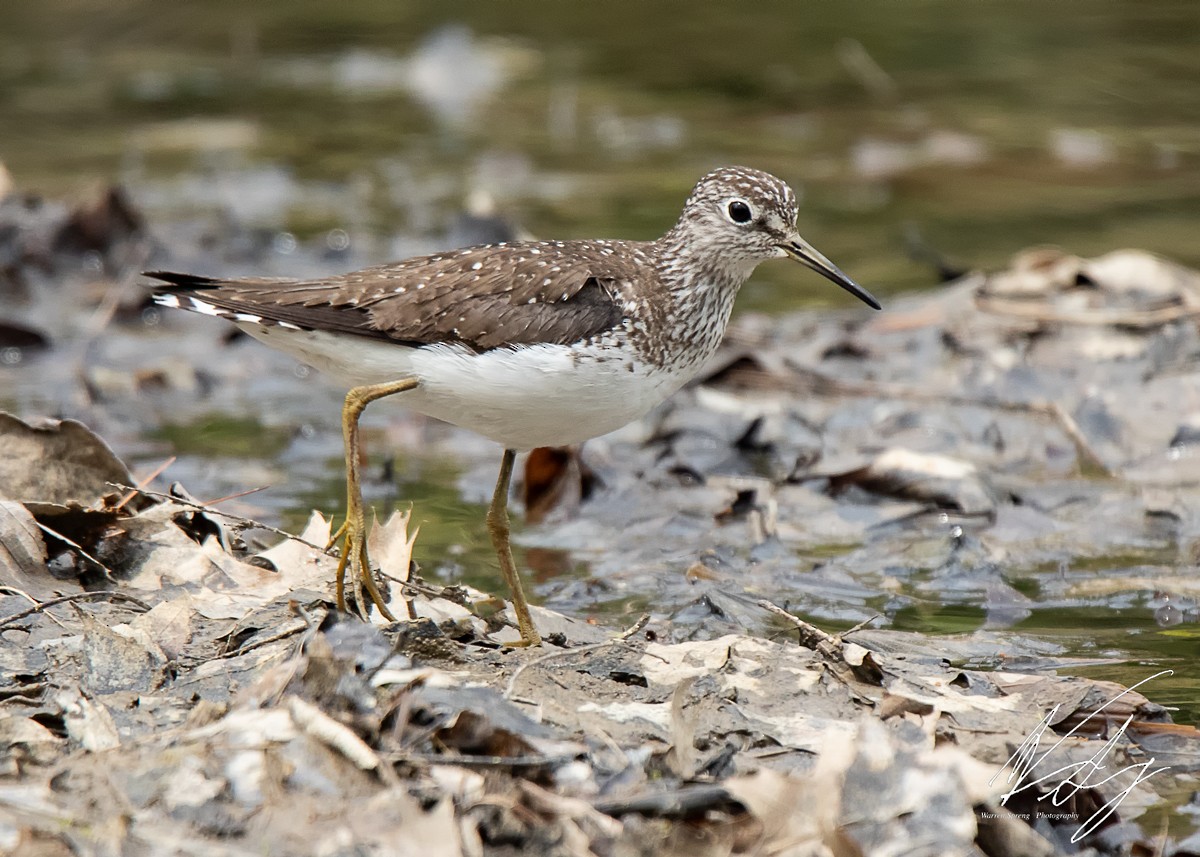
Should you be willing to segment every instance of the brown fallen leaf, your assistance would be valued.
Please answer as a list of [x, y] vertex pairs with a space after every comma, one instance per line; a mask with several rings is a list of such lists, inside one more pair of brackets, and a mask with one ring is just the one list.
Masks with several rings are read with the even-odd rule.
[[90, 507], [99, 505], [103, 498], [115, 492], [111, 483], [132, 484], [133, 478], [128, 469], [103, 440], [82, 423], [72, 420], [43, 419], [27, 422], [7, 413], [0, 413], [0, 490], [9, 500]]
[[939, 507], [954, 509], [969, 515], [991, 515], [995, 513], [996, 501], [993, 490], [974, 465], [966, 461], [936, 454], [923, 453], [901, 448], [892, 448], [881, 453], [865, 466], [830, 476], [830, 488], [835, 493], [853, 485], [876, 494], [931, 503]]
[[83, 648], [82, 657], [84, 668], [81, 687], [90, 694], [104, 694], [126, 691], [143, 693], [160, 688], [166, 677], [166, 658], [157, 646], [119, 633], [93, 618], [85, 612], [78, 611], [83, 630]]
[[382, 524], [376, 521], [372, 527], [367, 540], [369, 556], [385, 576], [401, 581], [408, 581], [410, 574], [413, 548], [419, 532], [419, 527], [412, 530], [411, 535], [408, 530], [411, 520], [411, 509], [402, 512], [396, 511]]
[[31, 579], [45, 572], [47, 557], [46, 547], [40, 530], [31, 513], [20, 503], [0, 499], [0, 583], [20, 588], [27, 586]]
[[91, 251], [106, 255], [119, 245], [144, 234], [144, 218], [122, 187], [114, 185], [107, 188], [91, 199], [81, 202], [61, 225], [53, 239], [54, 250], [61, 253], [83, 253]]
[[757, 819], [761, 826], [759, 840], [749, 853], [804, 855], [824, 853], [820, 847], [826, 834], [833, 832], [839, 801], [840, 779], [832, 773], [807, 779], [792, 778], [767, 768], [751, 774], [733, 777], [723, 784], [727, 791]]
[[142, 634], [170, 660], [175, 660], [192, 637], [192, 624], [194, 613], [191, 596], [186, 592], [171, 600], [158, 603], [149, 611], [136, 617], [129, 625], [130, 630], [137, 634]]
[[912, 713], [922, 717], [934, 713], [934, 706], [925, 701], [911, 699], [902, 695], [893, 694], [885, 692], [878, 706], [877, 713], [882, 721], [901, 714]]
[[526, 456], [522, 484], [522, 496], [527, 522], [540, 524], [553, 514], [565, 515], [574, 512], [591, 491], [596, 478], [594, 473], [582, 460], [577, 447], [536, 448]]
[[97, 753], [120, 746], [120, 738], [112, 715], [104, 704], [94, 701], [83, 694], [78, 687], [69, 687], [59, 692], [54, 700], [61, 712], [68, 736], [79, 746], [88, 752]]

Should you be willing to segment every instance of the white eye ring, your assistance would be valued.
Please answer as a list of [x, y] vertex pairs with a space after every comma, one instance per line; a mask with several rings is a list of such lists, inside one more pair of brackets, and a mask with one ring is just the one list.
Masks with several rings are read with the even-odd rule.
[[729, 220], [738, 225], [744, 225], [750, 223], [754, 218], [754, 210], [750, 203], [743, 199], [735, 198], [728, 201], [725, 207], [725, 213]]

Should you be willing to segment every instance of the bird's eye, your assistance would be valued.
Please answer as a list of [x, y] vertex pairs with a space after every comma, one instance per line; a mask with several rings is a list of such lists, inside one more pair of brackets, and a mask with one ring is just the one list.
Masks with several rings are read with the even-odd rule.
[[740, 224], [749, 223], [753, 216], [752, 211], [748, 203], [742, 200], [733, 200], [728, 205], [728, 215], [733, 222]]

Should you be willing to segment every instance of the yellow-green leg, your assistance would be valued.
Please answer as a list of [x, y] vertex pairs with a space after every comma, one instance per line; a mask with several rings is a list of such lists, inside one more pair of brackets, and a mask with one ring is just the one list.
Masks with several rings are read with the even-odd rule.
[[342, 413], [347, 485], [347, 505], [346, 520], [331, 540], [331, 544], [344, 540], [336, 574], [336, 593], [337, 605], [340, 610], [346, 611], [345, 586], [346, 568], [350, 566], [357, 610], [363, 618], [367, 618], [368, 608], [364, 593], [388, 621], [395, 621], [376, 585], [370, 566], [366, 545], [365, 517], [360, 478], [360, 458], [359, 419], [366, 406], [375, 400], [413, 389], [419, 384], [416, 379], [408, 378], [400, 381], [356, 387], [348, 391]]
[[490, 537], [498, 556], [502, 573], [509, 588], [521, 638], [522, 645], [539, 646], [542, 641], [534, 625], [513, 558], [509, 538], [510, 532], [507, 508], [509, 487], [515, 459], [515, 451], [505, 449], [500, 471], [486, 519]]

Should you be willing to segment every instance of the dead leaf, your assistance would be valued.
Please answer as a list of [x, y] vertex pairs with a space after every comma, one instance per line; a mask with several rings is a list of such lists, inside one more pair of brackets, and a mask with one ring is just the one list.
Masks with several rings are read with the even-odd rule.
[[411, 519], [411, 509], [401, 512], [395, 510], [385, 523], [381, 524], [377, 522], [372, 527], [367, 540], [369, 556], [385, 576], [402, 581], [408, 581], [411, 569], [412, 551], [419, 532], [419, 528], [414, 529], [410, 536], [408, 529]]
[[21, 503], [0, 499], [0, 583], [22, 588], [46, 573], [47, 552], [41, 532], [31, 513]]
[[23, 502], [43, 502], [68, 506], [74, 502], [86, 506], [98, 505], [103, 497], [116, 491], [110, 483], [133, 484], [133, 478], [124, 464], [102, 440], [82, 423], [72, 420], [43, 419], [27, 423], [7, 413], [0, 413], [0, 488], [6, 498]]
[[924, 701], [914, 700], [901, 695], [885, 693], [878, 706], [877, 712], [881, 720], [887, 720], [895, 716], [907, 713], [912, 713], [922, 717], [932, 714], [935, 710], [932, 705]]
[[939, 507], [954, 509], [968, 515], [994, 515], [996, 507], [994, 491], [972, 463], [938, 454], [923, 453], [901, 448], [892, 448], [881, 453], [866, 466], [830, 476], [830, 487], [835, 493], [855, 484], [872, 493], [935, 504]]
[[64, 723], [69, 737], [85, 750], [95, 753], [120, 747], [119, 735], [111, 714], [105, 706], [84, 696], [78, 687], [63, 689], [56, 697], [55, 701], [62, 712]]
[[1045, 297], [1058, 290], [1074, 286], [1084, 263], [1082, 259], [1054, 246], [1037, 246], [1022, 250], [1013, 257], [1008, 269], [989, 275], [980, 292], [989, 295], [1018, 298]]
[[696, 759], [695, 743], [698, 719], [695, 712], [684, 712], [689, 692], [697, 679], [694, 675], [680, 682], [673, 691], [670, 713], [671, 735], [671, 747], [666, 756], [668, 767], [679, 777], [685, 780], [691, 778], [694, 774]]
[[160, 687], [165, 675], [165, 658], [161, 651], [153, 650], [141, 641], [119, 634], [80, 610], [79, 615], [84, 634], [83, 659], [85, 672], [82, 680], [84, 688], [92, 694], [104, 694], [122, 691], [146, 692]]
[[60, 751], [63, 741], [47, 728], [31, 718], [15, 716], [7, 713], [0, 716], [0, 770], [4, 770], [6, 776], [19, 773], [22, 765], [29, 763], [46, 765], [51, 763]]
[[583, 462], [577, 447], [534, 448], [526, 457], [521, 488], [526, 520], [531, 523], [541, 523], [553, 516], [557, 518], [573, 513], [590, 494], [596, 479], [594, 472]]
[[727, 791], [761, 823], [760, 841], [748, 852], [787, 855], [811, 855], [829, 852], [818, 849], [824, 830], [833, 830], [840, 784], [834, 777], [799, 779], [764, 768], [752, 774], [733, 777], [723, 783]]
[[257, 559], [276, 571], [287, 590], [310, 587], [315, 584], [327, 586], [332, 579], [336, 561], [322, 550], [309, 546], [329, 544], [331, 535], [331, 524], [318, 511], [313, 511], [300, 537], [301, 541], [293, 539], [285, 539], [277, 545], [256, 555]]
[[1081, 272], [1100, 288], [1116, 294], [1137, 293], [1146, 298], [1158, 298], [1173, 297], [1194, 305], [1200, 297], [1200, 272], [1142, 250], [1121, 249], [1084, 261]]
[[172, 600], [159, 603], [146, 613], [140, 615], [129, 623], [129, 628], [136, 633], [141, 633], [169, 659], [173, 660], [177, 658], [184, 647], [191, 640], [192, 632], [191, 624], [194, 613], [190, 595], [185, 593]]

